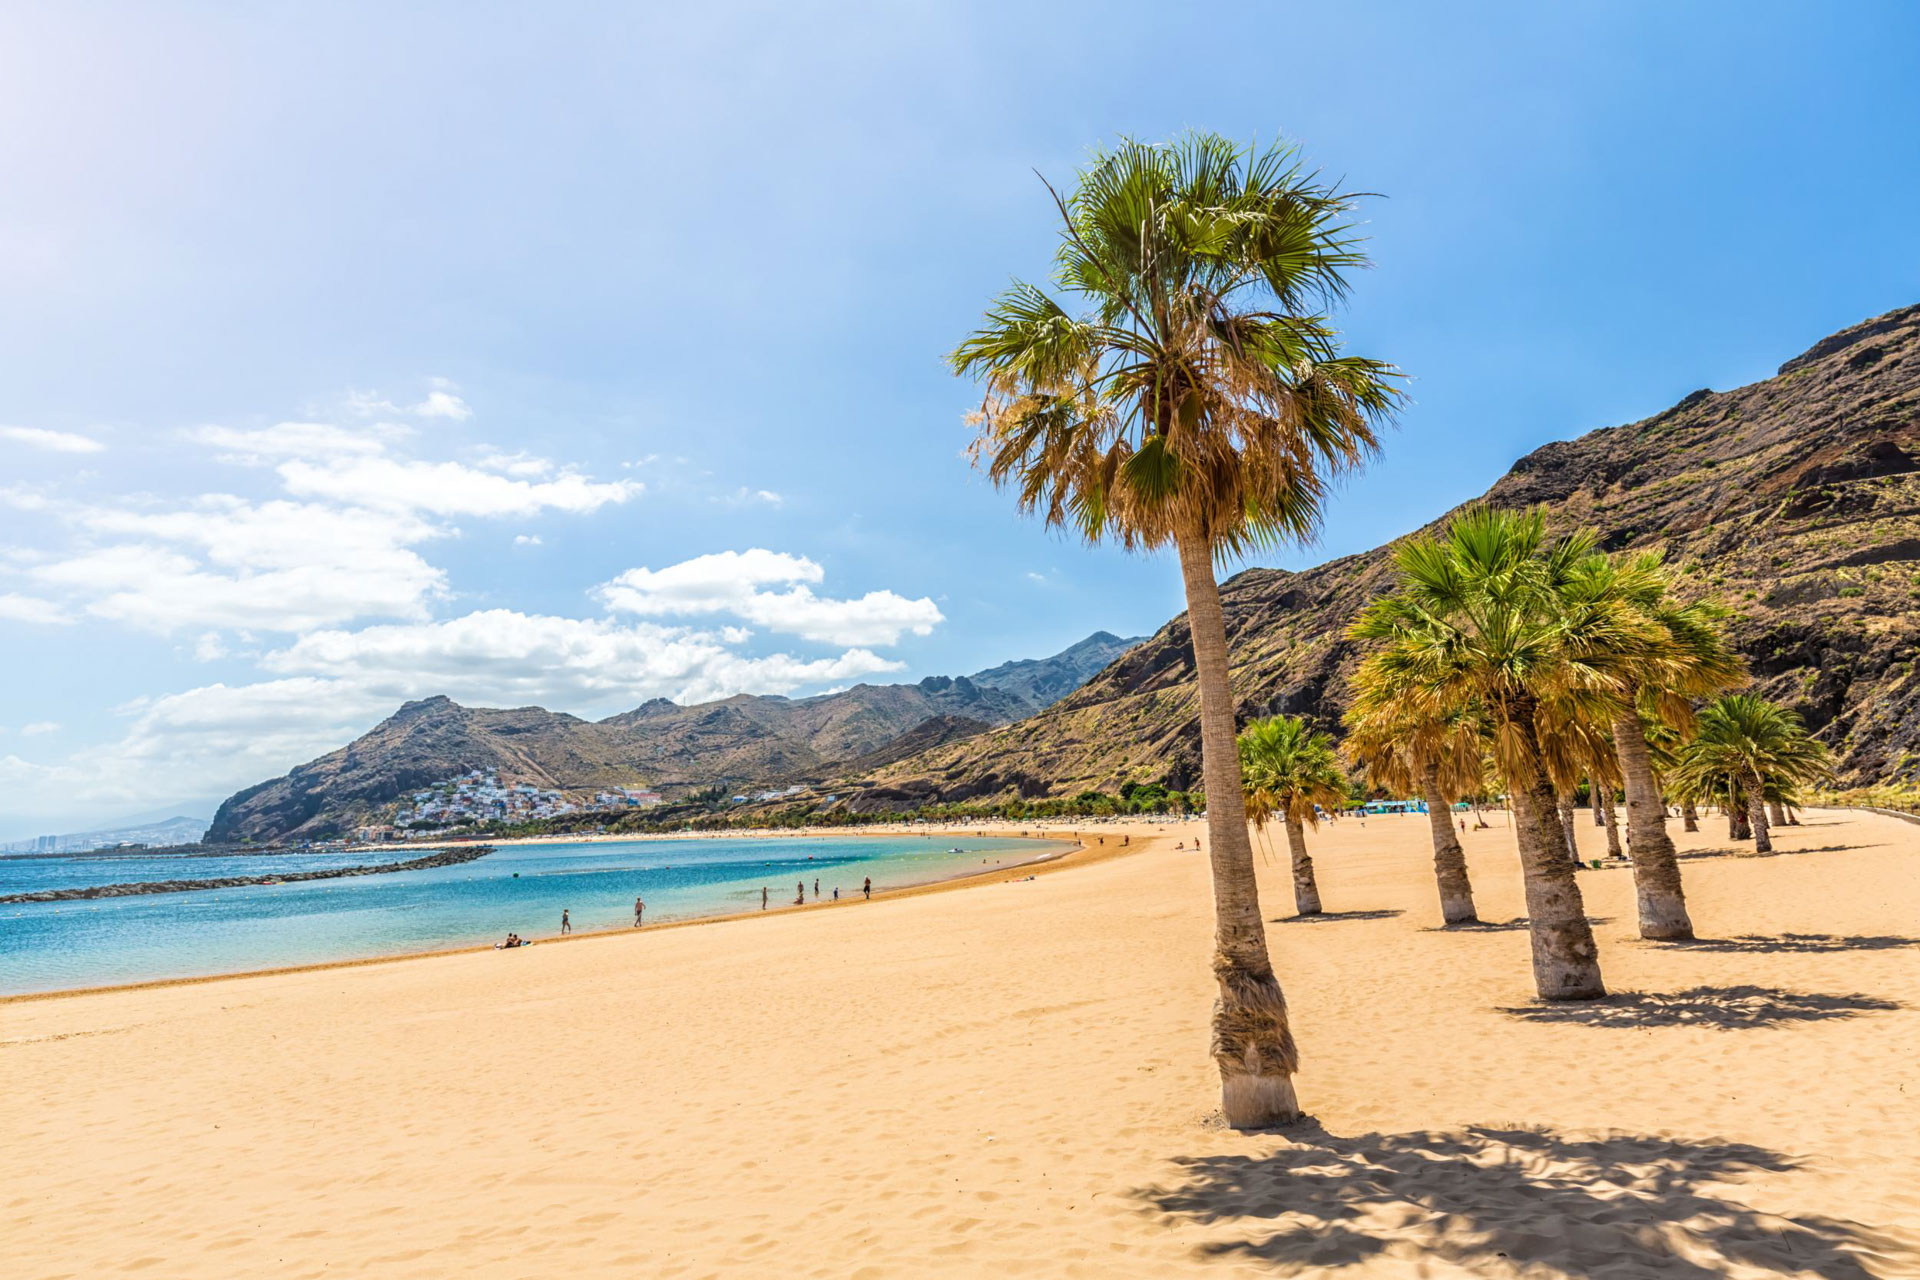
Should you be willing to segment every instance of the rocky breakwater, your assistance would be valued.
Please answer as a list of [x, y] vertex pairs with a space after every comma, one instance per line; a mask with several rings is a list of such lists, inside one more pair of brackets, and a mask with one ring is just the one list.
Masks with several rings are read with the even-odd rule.
[[426, 856], [404, 861], [323, 870], [214, 878], [135, 882], [34, 892], [0, 896], [0, 904], [62, 901], [195, 891], [287, 883], [431, 869], [472, 862], [493, 852], [492, 846], [478, 845], [436, 851]]

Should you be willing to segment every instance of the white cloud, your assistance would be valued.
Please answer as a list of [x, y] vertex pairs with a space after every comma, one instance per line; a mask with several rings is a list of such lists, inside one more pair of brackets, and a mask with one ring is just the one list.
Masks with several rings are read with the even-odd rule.
[[81, 454], [102, 452], [107, 447], [93, 438], [75, 433], [40, 428], [0, 425], [0, 438], [47, 451]]
[[194, 653], [196, 660], [204, 662], [214, 661], [228, 656], [229, 651], [220, 634], [216, 631], [204, 632], [195, 642]]
[[48, 625], [72, 623], [73, 617], [52, 601], [16, 593], [0, 593], [0, 619], [18, 622]]
[[66, 512], [69, 521], [88, 533], [117, 539], [28, 567], [24, 573], [45, 588], [57, 588], [83, 600], [91, 615], [162, 633], [188, 626], [300, 631], [365, 616], [425, 617], [427, 602], [447, 594], [445, 575], [410, 547], [440, 533], [435, 526], [404, 514], [357, 511], [319, 504], [276, 501], [256, 504], [228, 495], [208, 495], [181, 509], [159, 512], [83, 507]]
[[421, 417], [450, 419], [456, 421], [464, 421], [471, 418], [473, 411], [458, 395], [454, 394], [455, 386], [450, 380], [436, 377], [430, 380], [431, 390], [425, 400], [413, 406], [411, 412]]
[[540, 482], [508, 477], [455, 462], [404, 461], [388, 457], [364, 457], [318, 463], [296, 458], [277, 467], [289, 493], [352, 505], [447, 516], [464, 515], [487, 516], [530, 515], [548, 508], [578, 514], [590, 513], [610, 503], [624, 502], [644, 489], [637, 481], [598, 482], [571, 472]]
[[514, 546], [537, 546], [542, 545], [542, 539], [537, 535], [520, 534], [514, 537]]
[[[808, 584], [823, 581], [824, 569], [807, 558], [761, 549], [709, 554], [658, 570], [632, 568], [595, 590], [608, 609], [645, 616], [682, 616], [728, 614], [773, 631], [819, 642], [842, 645], [889, 645], [897, 643], [904, 632], [927, 636], [944, 617], [930, 598], [909, 599], [888, 590], [871, 592], [854, 600], [817, 597]], [[795, 583], [785, 591], [762, 591], [762, 587]]]
[[395, 700], [442, 692], [461, 701], [516, 705], [524, 702], [600, 710], [622, 709], [656, 696], [696, 702], [746, 692], [787, 693], [801, 686], [898, 670], [901, 664], [856, 647], [829, 658], [804, 659], [781, 653], [756, 658], [734, 651], [725, 635], [645, 623], [624, 625], [609, 620], [575, 619], [501, 609], [482, 611], [439, 622], [314, 632], [265, 657], [262, 665], [279, 674], [326, 676]]
[[38, 736], [56, 732], [62, 727], [58, 722], [50, 721], [41, 721], [23, 725], [19, 732], [24, 736]]
[[508, 453], [485, 447], [479, 456], [478, 465], [483, 469], [515, 477], [529, 478], [547, 475], [554, 471], [554, 465], [550, 460], [519, 451]]
[[394, 427], [354, 430], [326, 423], [284, 422], [267, 428], [250, 430], [211, 425], [192, 428], [182, 433], [188, 440], [224, 450], [226, 460], [257, 465], [285, 458], [323, 459], [377, 455], [385, 452], [389, 440], [402, 431]]
[[730, 505], [741, 506], [759, 504], [777, 507], [783, 505], [785, 497], [777, 492], [765, 489], [752, 489], [742, 486], [724, 498], [715, 498], [714, 501], [724, 501]]
[[480, 466], [396, 456], [412, 429], [377, 423], [351, 427], [321, 422], [283, 422], [261, 429], [197, 426], [182, 436], [241, 466], [273, 468], [290, 497], [259, 501], [212, 493], [162, 508], [143, 498], [91, 505], [57, 501], [17, 487], [0, 493], [11, 506], [51, 513], [81, 536], [67, 549], [16, 555], [21, 573], [37, 585], [36, 594], [0, 596], [0, 615], [54, 622], [76, 611], [164, 633], [185, 627], [299, 632], [365, 617], [425, 618], [428, 604], [449, 594], [445, 573], [425, 560], [416, 547], [454, 531], [439, 521], [454, 517], [528, 516], [550, 511], [584, 515], [642, 492], [638, 481], [600, 482], [525, 454], [486, 450]]

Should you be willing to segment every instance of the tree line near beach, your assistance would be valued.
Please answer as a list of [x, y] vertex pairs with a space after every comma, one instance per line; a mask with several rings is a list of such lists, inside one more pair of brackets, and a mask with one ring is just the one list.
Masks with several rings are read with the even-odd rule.
[[[1358, 198], [1308, 168], [1292, 146], [1244, 147], [1201, 132], [1159, 145], [1128, 140], [1095, 154], [1067, 193], [1046, 186], [1059, 218], [1052, 291], [1016, 280], [951, 356], [954, 370], [981, 383], [974, 459], [1046, 525], [1133, 551], [1174, 550], [1182, 576], [1198, 690], [1203, 779], [1216, 916], [1212, 1045], [1228, 1124], [1255, 1128], [1295, 1118], [1297, 1049], [1268, 949], [1255, 878], [1249, 819], [1286, 827], [1300, 912], [1320, 910], [1303, 828], [1348, 793], [1330, 737], [1293, 718], [1259, 722], [1239, 733], [1215, 566], [1231, 557], [1313, 538], [1333, 484], [1371, 459], [1404, 400], [1404, 375], [1386, 360], [1346, 353], [1332, 317], [1366, 260], [1353, 218]], [[1368, 647], [1349, 717], [1349, 756], [1380, 784], [1427, 798], [1443, 920], [1458, 927], [1476, 920], [1467, 870], [1448, 816], [1453, 798], [1497, 784], [1512, 805], [1523, 867], [1536, 992], [1546, 1000], [1598, 999], [1606, 990], [1575, 872], [1570, 801], [1583, 777], [1604, 810], [1623, 791], [1643, 937], [1686, 938], [1693, 932], [1667, 822], [1667, 798], [1722, 804], [1765, 850], [1773, 820], [1829, 771], [1824, 751], [1782, 708], [1735, 692], [1745, 673], [1720, 636], [1718, 605], [1680, 599], [1658, 558], [1607, 556], [1586, 530], [1550, 537], [1540, 513], [1476, 508], [1396, 549], [1397, 587], [1365, 609], [1348, 634]]]

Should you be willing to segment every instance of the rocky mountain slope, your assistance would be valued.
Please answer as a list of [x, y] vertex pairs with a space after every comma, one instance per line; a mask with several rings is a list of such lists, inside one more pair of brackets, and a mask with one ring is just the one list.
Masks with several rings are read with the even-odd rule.
[[408, 703], [360, 739], [284, 775], [239, 792], [221, 805], [205, 838], [210, 843], [322, 838], [346, 833], [411, 792], [473, 769], [497, 773], [501, 780], [572, 792], [645, 782], [671, 796], [719, 783], [738, 787], [815, 777], [834, 762], [857, 761], [868, 767], [1038, 712], [1139, 640], [1123, 640], [1102, 631], [1053, 657], [1001, 665], [972, 677], [930, 677], [916, 684], [866, 685], [804, 699], [745, 695], [687, 707], [660, 698], [596, 723], [534, 707], [511, 709], [468, 708], [441, 696]]
[[[1758, 691], [1795, 707], [1834, 749], [1848, 785], [1916, 779], [1920, 762], [1920, 466], [1920, 307], [1908, 307], [1835, 333], [1780, 367], [1772, 379], [1723, 393], [1701, 389], [1655, 417], [1541, 447], [1517, 462], [1482, 499], [1504, 507], [1544, 505], [1555, 528], [1596, 527], [1610, 549], [1660, 549], [1678, 570], [1684, 593], [1716, 596], [1737, 610], [1731, 635], [1749, 660]], [[1189, 640], [1184, 615], [1071, 695], [1032, 718], [859, 774], [852, 804], [861, 809], [1013, 795], [1061, 795], [1139, 779], [1183, 788], [1198, 782], [1198, 735]], [[1358, 655], [1341, 631], [1368, 599], [1390, 587], [1389, 546], [1299, 572], [1252, 568], [1223, 585], [1223, 596], [1242, 718], [1281, 712], [1310, 715], [1336, 731]]]

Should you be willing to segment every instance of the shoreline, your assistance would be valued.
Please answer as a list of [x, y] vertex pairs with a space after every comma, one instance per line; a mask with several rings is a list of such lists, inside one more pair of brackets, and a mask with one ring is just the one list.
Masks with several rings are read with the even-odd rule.
[[[1130, 845], [1089, 845], [1080, 839], [1065, 849], [1045, 853], [1021, 862], [909, 884], [876, 893], [873, 901], [851, 898], [799, 904], [787, 903], [761, 910], [686, 917], [640, 927], [622, 926], [582, 930], [533, 940], [540, 946], [648, 934], [735, 921], [766, 918], [912, 898], [979, 885], [992, 875], [1019, 871], [1038, 877], [1157, 847], [1162, 837], [1155, 834]], [[495, 951], [493, 943], [455, 945], [386, 955], [355, 957], [312, 963], [32, 992], [0, 994], [0, 1007], [23, 1003], [186, 986], [269, 976], [368, 967]], [[875, 836], [906, 834], [987, 837], [1009, 839], [1050, 839], [1048, 835], [1036, 835], [1027, 833], [987, 832], [943, 828], [874, 832]], [[811, 828], [767, 834], [779, 838], [823, 838], [836, 833], [834, 828]], [[518, 841], [494, 841], [489, 844], [554, 843], [550, 838], [536, 837]], [[1088, 851], [1102, 856], [1075, 858]], [[674, 838], [669, 835], [625, 839]], [[751, 835], [719, 838], [764, 838]]]

